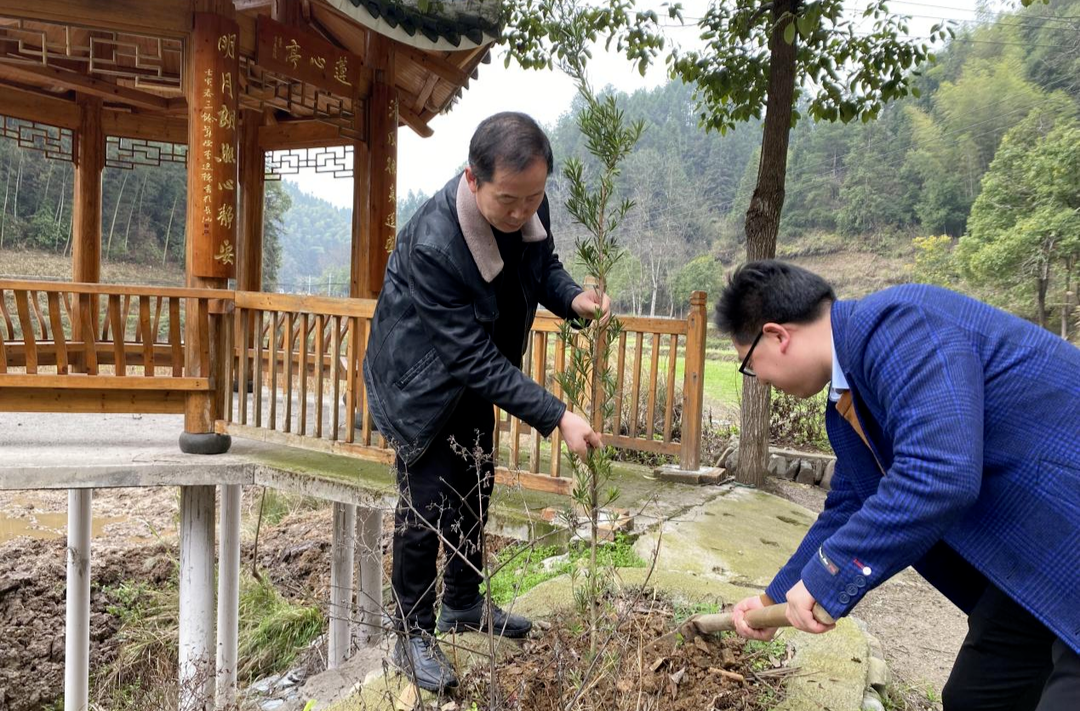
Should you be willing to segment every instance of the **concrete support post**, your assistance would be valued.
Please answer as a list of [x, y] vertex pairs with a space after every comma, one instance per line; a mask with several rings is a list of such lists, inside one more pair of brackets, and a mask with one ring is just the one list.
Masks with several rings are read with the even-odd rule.
[[352, 619], [351, 608], [354, 561], [354, 536], [356, 512], [356, 506], [334, 502], [333, 507], [333, 524], [329, 619], [329, 635], [328, 668], [337, 668], [350, 656]]
[[359, 583], [357, 595], [357, 605], [361, 636], [369, 644], [375, 644], [380, 640], [383, 602], [382, 585], [383, 558], [381, 545], [382, 525], [382, 510], [372, 507], [360, 507], [357, 518], [357, 543], [359, 562]]
[[69, 491], [68, 516], [67, 575], [65, 646], [65, 708], [69, 711], [88, 711], [89, 663], [90, 595], [92, 489], [73, 489]]
[[216, 689], [218, 709], [230, 708], [236, 700], [236, 688], [238, 653], [238, 617], [241, 541], [240, 537], [242, 485], [222, 485], [221, 490], [221, 506], [219, 536], [217, 635], [217, 672]]
[[180, 574], [179, 585], [179, 711], [208, 711], [214, 699], [214, 554], [215, 486], [181, 486]]

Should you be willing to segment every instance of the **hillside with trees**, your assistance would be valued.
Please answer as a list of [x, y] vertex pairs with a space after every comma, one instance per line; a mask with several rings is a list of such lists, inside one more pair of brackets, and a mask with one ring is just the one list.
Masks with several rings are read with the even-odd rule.
[[[914, 95], [885, 106], [876, 121], [845, 123], [799, 122], [791, 134], [785, 202], [777, 253], [838, 277], [842, 291], [851, 296], [903, 280], [931, 281], [972, 293], [1056, 330], [1066, 315], [1066, 292], [1073, 290], [1080, 235], [1080, 149], [1076, 119], [1080, 96], [1080, 1], [1059, 0], [1008, 14], [984, 14], [971, 26], [959, 27], [943, 52], [916, 78]], [[744, 259], [744, 219], [757, 172], [760, 125], [752, 120], [722, 134], [699, 129], [692, 88], [673, 81], [663, 87], [622, 97], [628, 119], [643, 119], [648, 127], [621, 176], [621, 188], [636, 201], [626, 242], [630, 252], [611, 288], [624, 310], [661, 315], [677, 311], [692, 288], [715, 289], [722, 269]], [[551, 131], [557, 159], [586, 156], [574, 124], [576, 105]], [[564, 254], [580, 230], [558, 210], [556, 235]], [[558, 177], [550, 190], [554, 200], [561, 201], [566, 188]], [[867, 274], [868, 263], [882, 271]]]

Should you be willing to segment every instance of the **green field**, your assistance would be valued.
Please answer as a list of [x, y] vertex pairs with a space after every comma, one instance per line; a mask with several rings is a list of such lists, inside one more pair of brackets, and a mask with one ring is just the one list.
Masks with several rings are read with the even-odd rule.
[[[738, 363], [727, 360], [706, 360], [704, 378], [704, 397], [706, 411], [711, 407], [718, 410], [724, 410], [738, 408], [741, 397], [742, 377], [738, 372]], [[676, 368], [676, 384], [681, 387], [684, 375], [684, 359], [680, 357], [677, 361]]]

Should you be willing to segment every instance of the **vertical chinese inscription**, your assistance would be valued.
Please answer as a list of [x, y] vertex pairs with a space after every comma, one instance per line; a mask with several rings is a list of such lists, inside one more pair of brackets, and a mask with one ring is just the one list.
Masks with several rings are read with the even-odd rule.
[[189, 161], [193, 161], [194, 168], [189, 170], [190, 187], [197, 202], [196, 244], [193, 268], [197, 276], [212, 278], [228, 278], [234, 276], [236, 263], [237, 222], [236, 215], [238, 171], [237, 153], [238, 145], [237, 119], [239, 66], [237, 51], [238, 28], [235, 22], [221, 16], [207, 13], [196, 13], [193, 47], [194, 76], [198, 82], [194, 97], [194, 108], [190, 115], [197, 120], [197, 144], [189, 152]]

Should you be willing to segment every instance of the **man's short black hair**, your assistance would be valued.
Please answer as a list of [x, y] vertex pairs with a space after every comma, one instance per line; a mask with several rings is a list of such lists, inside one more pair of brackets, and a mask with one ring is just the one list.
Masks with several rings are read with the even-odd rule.
[[489, 117], [480, 123], [472, 137], [469, 149], [469, 163], [475, 178], [481, 184], [492, 181], [498, 166], [517, 174], [523, 171], [537, 159], [545, 161], [548, 176], [553, 172], [553, 157], [549, 139], [539, 125], [527, 114], [516, 112], [502, 112]]
[[805, 269], [778, 260], [762, 260], [744, 263], [731, 275], [715, 306], [715, 322], [721, 333], [731, 336], [739, 343], [746, 344], [753, 341], [766, 323], [807, 323], [815, 320], [836, 298], [833, 287], [821, 277]]

